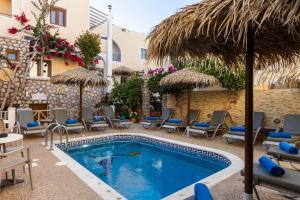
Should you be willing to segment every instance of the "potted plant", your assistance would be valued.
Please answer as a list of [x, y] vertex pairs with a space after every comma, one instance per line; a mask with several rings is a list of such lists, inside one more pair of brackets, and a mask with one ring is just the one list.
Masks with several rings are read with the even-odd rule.
[[132, 112], [134, 111], [130, 112], [129, 117], [131, 120], [131, 122], [136, 123], [138, 119], [138, 113], [136, 112]]

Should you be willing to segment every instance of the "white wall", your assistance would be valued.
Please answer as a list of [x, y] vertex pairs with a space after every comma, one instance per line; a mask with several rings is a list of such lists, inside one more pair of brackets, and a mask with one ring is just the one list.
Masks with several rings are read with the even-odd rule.
[[[89, 0], [61, 0], [55, 5], [62, 8], [67, 9], [67, 26], [65, 27], [56, 26], [59, 27], [59, 32], [61, 33], [61, 37], [68, 39], [70, 42], [74, 42], [75, 38], [84, 31], [89, 29]], [[12, 0], [12, 7], [13, 15], [20, 15], [23, 11], [31, 22], [31, 24], [34, 24], [34, 18], [30, 11], [36, 11], [33, 6], [30, 0]], [[15, 17], [11, 16], [0, 15], [0, 24], [1, 22], [0, 31], [0, 36], [21, 37], [21, 34], [13, 35], [8, 33], [7, 29], [13, 26], [19, 29], [19, 23], [15, 19]], [[49, 23], [50, 25], [50, 21], [48, 18]], [[38, 0], [33, 0], [36, 1]]]
[[[136, 71], [140, 71], [144, 69], [147, 69], [150, 65], [143, 59], [141, 59], [141, 48], [146, 48], [147, 50], [147, 46], [145, 41], [146, 37], [146, 35], [137, 32], [124, 29], [115, 25], [113, 25], [113, 39], [115, 43], [119, 46], [121, 53], [121, 62], [113, 62], [113, 69], [120, 66], [125, 66], [130, 68]], [[95, 29], [93, 32], [99, 34], [103, 37], [107, 37], [107, 24], [103, 24]], [[106, 40], [102, 39], [102, 43], [101, 50], [103, 55], [107, 54], [106, 53], [107, 47]]]

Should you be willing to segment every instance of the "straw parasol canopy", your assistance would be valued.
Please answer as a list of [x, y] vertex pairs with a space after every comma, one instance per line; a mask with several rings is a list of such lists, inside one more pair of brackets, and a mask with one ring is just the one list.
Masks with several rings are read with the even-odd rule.
[[154, 28], [152, 32], [148, 35], [148, 59], [162, 62], [166, 59], [171, 58], [180, 58], [184, 57], [203, 58], [210, 56], [216, 56], [233, 66], [241, 61], [245, 63], [246, 72], [245, 119], [246, 130], [245, 137], [245, 190], [244, 199], [253, 200], [253, 73], [256, 64], [260, 63], [262, 68], [271, 64], [279, 63], [283, 66], [288, 66], [291, 62], [296, 60], [300, 53], [300, 22], [299, 11], [300, 7], [299, 0], [291, 0], [287, 1], [281, 0], [202, 0], [201, 2], [186, 7], [172, 16], [166, 19]]
[[201, 88], [206, 87], [211, 87], [215, 86], [220, 85], [218, 79], [213, 76], [208, 75], [189, 68], [185, 68], [183, 69], [173, 73], [166, 76], [160, 81], [160, 85], [163, 86], [174, 86], [176, 87], [185, 89], [199, 87]]
[[298, 66], [294, 66], [290, 68], [270, 67], [269, 67], [265, 69], [257, 71], [255, 76], [254, 85], [257, 86], [265, 86], [270, 87], [277, 86], [282, 87], [280, 86], [286, 87], [290, 87], [290, 88], [299, 86], [300, 81], [300, 67]]
[[203, 58], [209, 55], [213, 55], [221, 58], [230, 64], [235, 63], [245, 58], [247, 42], [247, 30], [251, 21], [255, 27], [255, 53], [256, 61], [265, 64], [280, 61], [292, 61], [294, 57], [299, 55], [300, 44], [299, 31], [300, 33], [299, 0], [284, 1], [276, 0], [265, 1], [261, 0], [204, 0], [198, 3], [188, 6], [172, 16], [166, 19], [154, 28], [152, 32], [148, 35], [149, 44], [148, 53], [148, 58], [155, 60], [161, 61], [169, 56], [174, 58], [190, 56], [191, 57]]
[[175, 86], [175, 87], [188, 90], [188, 97], [187, 112], [188, 110], [187, 117], [187, 123], [189, 124], [190, 107], [190, 103], [191, 89], [194, 88], [198, 87], [202, 88], [207, 87], [211, 87], [221, 85], [218, 80], [218, 79], [212, 76], [205, 74], [199, 72], [195, 70], [187, 68], [183, 68], [185, 69], [180, 70], [168, 75], [161, 79], [160, 84], [162, 86], [167, 86], [165, 87], [171, 86]]
[[51, 78], [51, 82], [54, 84], [58, 84], [73, 85], [78, 86], [82, 85], [84, 88], [87, 87], [106, 87], [108, 84], [107, 80], [106, 80], [102, 77], [96, 74], [95, 71], [91, 71], [81, 67], [75, 69], [67, 71], [61, 74], [56, 75], [52, 77]]
[[132, 74], [133, 74], [134, 71], [131, 69], [125, 66], [122, 66], [118, 67], [114, 69], [113, 70], [113, 75], [119, 75], [128, 76]]
[[82, 67], [80, 67], [75, 69], [67, 71], [61, 74], [56, 75], [52, 77], [51, 78], [51, 83], [56, 84], [72, 85], [79, 86], [80, 90], [80, 120], [82, 119], [83, 99], [83, 89], [87, 87], [107, 87], [108, 83], [108, 81], [95, 73], [95, 71], [88, 70]]

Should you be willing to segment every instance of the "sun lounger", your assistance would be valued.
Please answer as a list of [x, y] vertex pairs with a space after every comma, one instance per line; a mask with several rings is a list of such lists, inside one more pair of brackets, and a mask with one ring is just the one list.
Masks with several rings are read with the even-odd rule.
[[[184, 123], [182, 119], [181, 122], [177, 123], [173, 123], [168, 120], [168, 121], [165, 122], [162, 126], [162, 128], [166, 128], [169, 132], [172, 132], [179, 131], [180, 128], [185, 128], [189, 125], [185, 122]], [[199, 113], [199, 111], [197, 110], [191, 110], [190, 113], [189, 120], [189, 124], [191, 124], [197, 120]]]
[[130, 128], [132, 124], [132, 122], [130, 120], [117, 118], [115, 116], [115, 112], [112, 106], [107, 106], [104, 108], [105, 112], [105, 116], [109, 124], [112, 128]]
[[[32, 109], [30, 108], [23, 108], [17, 110], [17, 123], [18, 129], [20, 133], [25, 135], [28, 134], [34, 134], [39, 133], [45, 135], [47, 131], [47, 127], [43, 126], [38, 122], [34, 122], [34, 118]], [[33, 122], [37, 124], [34, 126], [29, 126], [30, 123], [34, 123]]]
[[108, 125], [105, 121], [105, 117], [102, 118], [104, 119], [94, 120], [98, 117], [94, 116], [94, 111], [92, 107], [84, 107], [83, 110], [83, 118], [82, 120], [84, 125], [86, 129], [86, 131], [88, 127], [90, 131], [94, 128], [103, 128], [108, 127]]
[[78, 122], [70, 124], [69, 124], [65, 122], [69, 119], [69, 115], [67, 109], [61, 108], [60, 108], [53, 109], [53, 111], [54, 121], [58, 124], [56, 125], [62, 126], [64, 127], [66, 131], [77, 130], [79, 130], [81, 133], [83, 129], [85, 129], [84, 125], [82, 123]]
[[[297, 141], [300, 141], [300, 115], [298, 114], [287, 114], [285, 117], [283, 131], [292, 134], [292, 138], [279, 138], [267, 137], [267, 138], [264, 142], [265, 145], [269, 146], [273, 145], [277, 147], [280, 142], [285, 141], [291, 143], [293, 143]], [[280, 130], [276, 131], [279, 132], [279, 131]]]
[[208, 126], [196, 126], [196, 122], [192, 124], [194, 125], [187, 127], [187, 136], [189, 137], [193, 135], [191, 134], [196, 134], [205, 135], [208, 139], [208, 132], [213, 132], [211, 139], [214, 139], [218, 131], [222, 129], [222, 126], [226, 117], [227, 113], [227, 111], [214, 111], [212, 115], [211, 121], [206, 125]]
[[298, 154], [290, 154], [282, 150], [277, 146], [273, 146], [268, 149], [267, 154], [272, 156], [278, 160], [279, 161], [290, 161], [298, 163], [300, 163], [300, 156], [299, 152]]
[[[253, 169], [254, 175], [254, 179], [253, 188], [258, 199], [259, 200], [261, 200], [260, 199], [256, 186], [261, 186], [269, 188], [280, 192], [285, 194], [294, 195], [298, 197], [300, 196], [300, 173], [297, 171], [286, 169], [285, 168], [285, 173], [283, 176], [279, 177], [273, 176], [265, 172], [259, 165], [260, 164], [254, 164], [254, 171]], [[242, 175], [244, 176], [244, 171], [242, 171]]]
[[172, 114], [172, 109], [170, 108], [163, 108], [161, 117], [147, 117], [141, 122], [139, 123], [142, 124], [144, 128], [156, 127], [158, 124], [160, 129], [165, 123], [170, 118]]
[[[265, 115], [264, 112], [254, 112], [253, 130], [254, 136], [253, 143], [255, 144], [257, 138], [260, 132], [261, 134], [263, 127], [263, 123]], [[237, 127], [231, 127], [229, 131], [225, 134], [222, 136], [225, 137], [228, 143], [231, 143], [232, 139], [235, 140], [240, 140], [245, 141], [245, 131], [243, 127], [242, 126], [240, 131], [238, 126], [236, 130], [233, 129]]]

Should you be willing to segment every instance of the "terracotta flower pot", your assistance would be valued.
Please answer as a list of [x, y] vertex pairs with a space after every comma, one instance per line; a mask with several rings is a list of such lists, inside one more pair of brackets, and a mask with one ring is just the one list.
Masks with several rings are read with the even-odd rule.
[[134, 123], [138, 122], [137, 121], [137, 119], [135, 118], [131, 118], [131, 122]]

